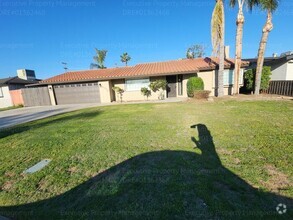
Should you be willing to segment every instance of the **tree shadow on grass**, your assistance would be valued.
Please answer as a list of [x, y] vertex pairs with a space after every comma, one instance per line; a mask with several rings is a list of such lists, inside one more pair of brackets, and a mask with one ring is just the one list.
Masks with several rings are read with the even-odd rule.
[[[95, 177], [61, 195], [45, 200], [33, 203], [8, 207], [0, 207], [0, 214], [21, 219], [139, 219], [229, 219], [233, 218], [242, 219], [288, 219], [293, 216], [291, 210], [292, 204], [292, 199], [270, 193], [263, 192], [253, 187], [223, 166], [215, 148], [211, 134], [205, 125], [200, 124], [190, 127], [198, 130], [198, 139], [191, 137], [197, 148], [201, 149], [201, 154], [187, 151], [161, 151], [145, 153], [134, 157], [119, 164], [99, 174]], [[287, 204], [287, 212], [281, 215], [276, 212], [276, 208], [279, 203]]]
[[17, 125], [10, 128], [5, 128], [0, 130], [0, 138], [4, 138], [13, 135], [21, 133], [27, 131], [31, 129], [35, 129], [50, 125], [56, 123], [62, 123], [68, 121], [74, 120], [87, 119], [95, 117], [100, 114], [101, 114], [102, 111], [98, 110], [90, 110], [92, 111], [81, 112], [79, 111], [67, 113], [60, 113], [59, 115], [55, 115], [48, 117], [44, 119], [40, 119], [36, 121], [24, 123], [24, 124]]

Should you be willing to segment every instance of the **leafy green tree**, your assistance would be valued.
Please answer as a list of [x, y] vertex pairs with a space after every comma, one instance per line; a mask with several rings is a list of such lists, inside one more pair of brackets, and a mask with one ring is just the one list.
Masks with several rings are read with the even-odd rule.
[[216, 87], [217, 91], [217, 96], [219, 97], [224, 96], [224, 58], [225, 60], [224, 54], [225, 24], [225, 16], [223, 0], [216, 0], [216, 4], [214, 9], [213, 12], [211, 22], [211, 34], [213, 50], [213, 54], [219, 58], [219, 63], [218, 78]]
[[151, 89], [150, 91], [147, 87], [143, 87], [142, 89], [141, 87], [141, 93], [144, 94], [142, 95], [147, 97], [147, 99], [147, 101], [149, 96], [150, 98], [151, 94]]
[[106, 69], [105, 65], [104, 64], [105, 59], [108, 51], [106, 50], [100, 50], [96, 48], [95, 47], [96, 52], [96, 56], [93, 57], [93, 58], [96, 63], [91, 63], [90, 68], [93, 69]]
[[200, 45], [196, 44], [198, 45], [193, 45], [188, 48], [186, 54], [187, 59], [201, 58], [202, 57], [205, 55], [205, 49], [203, 45]]
[[125, 63], [126, 66], [128, 66], [128, 62], [132, 59], [131, 58], [128, 54], [129, 53], [124, 53], [119, 57], [121, 58], [121, 62], [124, 63]]
[[192, 77], [188, 79], [187, 84], [187, 93], [189, 97], [193, 97], [194, 96], [194, 92], [198, 90], [204, 90], [204, 84], [203, 80], [199, 77]]
[[269, 34], [273, 29], [272, 16], [273, 12], [278, 8], [279, 0], [260, 0], [260, 3], [261, 9], [267, 12], [267, 19], [265, 24], [262, 30], [262, 35], [259, 47], [258, 54], [256, 73], [255, 88], [254, 92], [256, 96], [257, 95], [258, 95], [261, 88], [261, 84], [262, 72], [264, 61], [264, 56], [268, 38]]
[[[261, 81], [260, 90], [265, 90], [269, 88], [269, 81], [270, 83], [272, 73], [271, 72], [271, 67], [268, 66], [264, 66], [262, 72], [261, 77]], [[256, 69], [250, 69], [245, 72], [244, 76], [246, 88], [247, 90], [251, 90], [252, 91], [255, 87]]]
[[124, 90], [117, 86], [111, 88], [119, 95], [121, 103], [122, 103], [123, 96]]
[[164, 92], [166, 89], [167, 85], [167, 81], [165, 80], [157, 80], [153, 82], [149, 85], [149, 86], [153, 92], [157, 92], [158, 91], [160, 92], [158, 98], [162, 100], [162, 99], [166, 98], [164, 96]]

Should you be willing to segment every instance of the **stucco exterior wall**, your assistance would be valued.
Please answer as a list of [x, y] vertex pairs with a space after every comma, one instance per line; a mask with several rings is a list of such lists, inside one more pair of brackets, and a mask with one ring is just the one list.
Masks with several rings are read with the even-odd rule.
[[[125, 79], [114, 79], [116, 80], [104, 81], [99, 81], [100, 86], [101, 103], [108, 103], [114, 101], [120, 102], [120, 96], [112, 90], [112, 87], [119, 87], [125, 91], [123, 94], [123, 101], [128, 102], [135, 101], [139, 101], [146, 100], [146, 97], [142, 95], [140, 90], [134, 91], [127, 91], [125, 87]], [[211, 91], [210, 96], [215, 96], [216, 78], [216, 70], [211, 70], [209, 71], [204, 71], [196, 73], [190, 74], [183, 74], [182, 85], [182, 95], [179, 95], [178, 86], [178, 75], [176, 75], [177, 79], [177, 83], [176, 90], [177, 97], [188, 97], [187, 92], [187, 82], [190, 77], [197, 76], [202, 78], [204, 82], [204, 89]], [[233, 86], [224, 86], [224, 95], [231, 95], [233, 90]], [[152, 100], [157, 100], [160, 92], [152, 92], [151, 96], [147, 99]], [[159, 76], [155, 77], [150, 77], [150, 82], [157, 80], [166, 80], [166, 76]], [[168, 92], [164, 91], [165, 97], [167, 97], [167, 93]]]
[[211, 94], [209, 95], [213, 96], [214, 95], [215, 83], [215, 71], [213, 70], [211, 71], [207, 71], [199, 72], [198, 71], [197, 76], [203, 79], [204, 83], [204, 90], [208, 90], [211, 91]]
[[100, 91], [100, 97], [101, 103], [110, 103], [112, 101], [111, 97], [112, 89], [111, 82], [109, 81], [99, 81]]
[[2, 89], [3, 96], [4, 97], [0, 96], [0, 108], [3, 108], [13, 106], [12, 100], [10, 94], [8, 86], [2, 86], [4, 87], [0, 87], [1, 91]]

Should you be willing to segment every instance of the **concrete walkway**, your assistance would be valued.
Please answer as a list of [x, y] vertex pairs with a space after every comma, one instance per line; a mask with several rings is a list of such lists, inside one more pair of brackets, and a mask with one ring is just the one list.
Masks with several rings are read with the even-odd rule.
[[0, 112], [0, 129], [11, 127], [20, 124], [37, 120], [64, 113], [87, 108], [99, 106], [115, 105], [128, 104], [152, 103], [162, 103], [181, 102], [187, 100], [186, 98], [169, 98], [169, 99], [157, 101], [152, 101], [130, 102], [117, 103], [101, 104], [86, 104], [68, 105], [48, 106], [32, 107], [28, 107], [9, 110]]

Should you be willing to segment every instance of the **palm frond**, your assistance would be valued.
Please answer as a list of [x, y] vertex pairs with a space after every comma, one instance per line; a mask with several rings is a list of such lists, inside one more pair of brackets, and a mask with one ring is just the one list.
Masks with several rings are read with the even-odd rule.
[[253, 7], [258, 6], [260, 4], [260, 0], [244, 0], [244, 3], [246, 7], [247, 7], [249, 11], [252, 11]]
[[279, 3], [279, 0], [259, 0], [260, 2], [260, 3], [262, 10], [274, 12], [278, 7]]
[[220, 44], [224, 36], [223, 37], [224, 29], [224, 19], [223, 21], [224, 15], [224, 6], [222, 1], [220, 0], [218, 0], [216, 4], [212, 15], [211, 26], [211, 34], [213, 51], [213, 55], [217, 56], [218, 55], [219, 55]]
[[94, 68], [102, 69], [105, 69], [106, 67], [104, 66], [104, 62], [108, 51], [106, 50], [100, 50], [96, 48], [95, 47], [96, 52], [96, 56], [93, 57], [93, 60], [97, 63], [95, 64], [92, 63], [91, 66], [92, 70]]
[[230, 0], [229, 4], [231, 8], [232, 6], [232, 8], [235, 7], [236, 4], [236, 0]]

